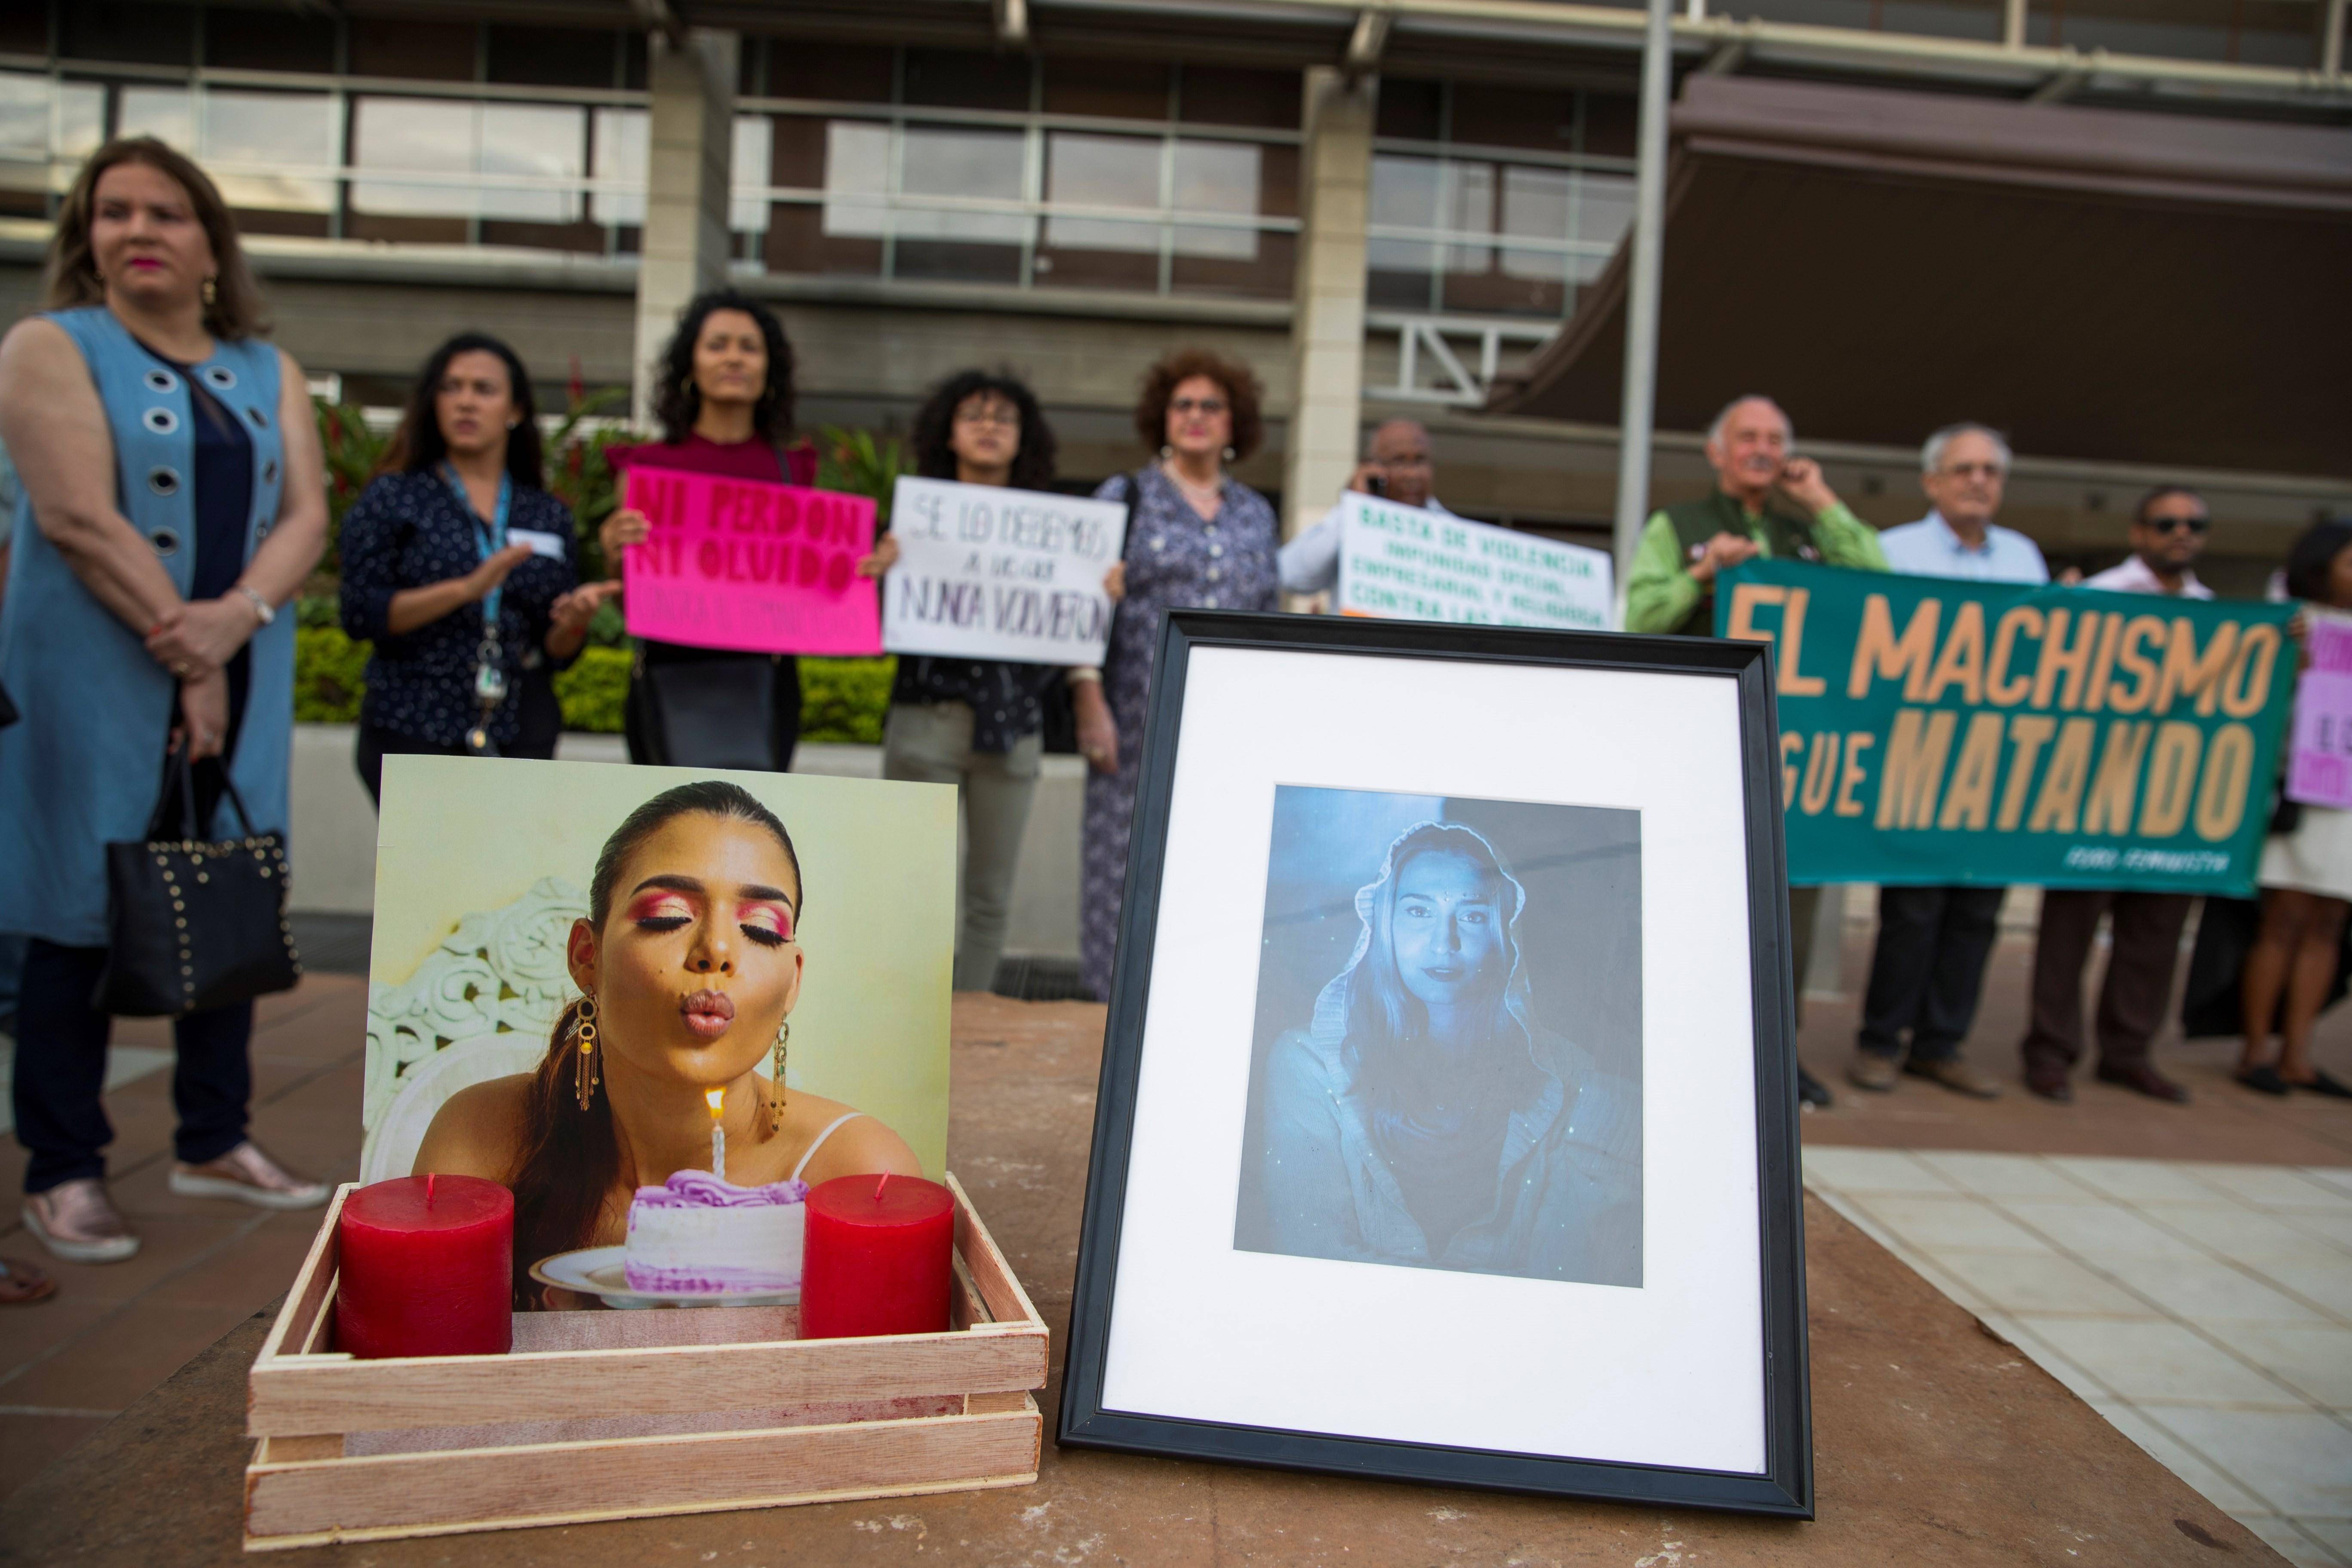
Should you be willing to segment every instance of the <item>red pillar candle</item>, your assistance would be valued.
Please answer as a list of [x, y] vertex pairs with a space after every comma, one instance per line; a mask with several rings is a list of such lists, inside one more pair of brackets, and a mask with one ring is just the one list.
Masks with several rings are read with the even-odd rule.
[[439, 1175], [396, 1178], [361, 1188], [346, 1197], [339, 1219], [334, 1349], [362, 1358], [499, 1353], [511, 1350], [513, 1194], [500, 1184], [474, 1176]]
[[865, 1174], [835, 1178], [814, 1188], [807, 1196], [800, 1336], [808, 1339], [946, 1331], [949, 1327], [954, 1226], [952, 1197], [945, 1186], [918, 1178]]

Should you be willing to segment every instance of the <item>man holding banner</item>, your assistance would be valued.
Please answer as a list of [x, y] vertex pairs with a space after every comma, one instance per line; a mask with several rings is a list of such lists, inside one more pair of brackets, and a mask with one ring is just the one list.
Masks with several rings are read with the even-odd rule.
[[[1716, 575], [1753, 558], [1801, 560], [1879, 571], [1886, 566], [1875, 532], [1841, 502], [1810, 458], [1790, 457], [1793, 426], [1776, 402], [1759, 394], [1737, 397], [1716, 416], [1707, 434], [1704, 453], [1718, 481], [1709, 497], [1654, 511], [1647, 523], [1627, 579], [1623, 626], [1626, 631], [1703, 636], [1717, 626]], [[1790, 888], [1792, 960], [1800, 1015], [1821, 893], [1818, 883]], [[1801, 1096], [1810, 1104], [1827, 1105], [1828, 1092], [1801, 1068]]]
[[[2021, 1047], [2026, 1084], [2035, 1096], [2063, 1103], [2072, 1100], [2071, 1072], [2083, 1052], [2083, 973], [2103, 913], [2111, 921], [2111, 949], [2098, 1006], [2098, 1079], [2173, 1104], [2187, 1101], [2189, 1092], [2152, 1066], [2149, 1047], [2168, 999], [2181, 933], [2194, 900], [2188, 893], [2126, 889], [2049, 889], [2043, 896], [2035, 952], [2030, 1026]], [[2203, 550], [2210, 518], [2202, 499], [2186, 487], [2168, 486], [2152, 490], [2139, 504], [2129, 533], [2133, 553], [2123, 564], [2089, 578], [2084, 586], [2120, 594], [2147, 594], [2209, 601], [2214, 595], [2195, 575], [2191, 565]]]
[[[1959, 1048], [1973, 1022], [2006, 889], [2002, 885], [1887, 884], [1878, 889], [1879, 923], [1856, 1051], [1847, 1077], [1858, 1087], [1875, 1092], [1891, 1091], [1905, 1068], [1955, 1090], [1984, 1099], [1998, 1095], [1998, 1084], [1960, 1059]], [[1962, 423], [1937, 431], [1922, 447], [1921, 485], [1932, 505], [1927, 518], [1884, 531], [1879, 542], [1892, 570], [1916, 575], [2040, 584], [2048, 581], [2047, 566], [2033, 542], [1992, 521], [2001, 503], [2011, 453], [2001, 436], [1983, 426]]]
[[[1401, 417], [1386, 421], [1375, 429], [1367, 447], [1367, 456], [1345, 487], [1351, 492], [1371, 495], [1442, 515], [1453, 515], [1433, 495], [1433, 464], [1429, 432], [1417, 421]], [[1338, 584], [1340, 570], [1343, 507], [1336, 507], [1281, 547], [1277, 555], [1282, 589], [1289, 594], [1328, 593]]]

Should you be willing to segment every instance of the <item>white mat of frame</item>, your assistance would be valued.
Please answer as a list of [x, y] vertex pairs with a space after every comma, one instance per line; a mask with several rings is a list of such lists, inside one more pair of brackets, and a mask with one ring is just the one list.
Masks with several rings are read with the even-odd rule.
[[1807, 1186], [2096, 1408], [2148, 1453], [2297, 1564], [2352, 1566], [2352, 1170], [2141, 1160], [1807, 1146], [1803, 1157]]
[[[109, 1090], [169, 1068], [174, 1057], [171, 1051], [156, 1047], [114, 1045], [110, 1050], [105, 1087]], [[0, 1084], [12, 1085], [16, 1044], [11, 1036], [0, 1034]], [[0, 1100], [0, 1136], [13, 1132], [13, 1096]]]

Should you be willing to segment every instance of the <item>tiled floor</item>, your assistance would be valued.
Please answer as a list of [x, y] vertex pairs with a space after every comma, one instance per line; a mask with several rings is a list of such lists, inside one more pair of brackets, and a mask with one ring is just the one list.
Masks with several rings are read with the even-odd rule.
[[1812, 1146], [1803, 1152], [1807, 1184], [2102, 1412], [2153, 1455], [2297, 1563], [2352, 1566], [2352, 1166], [2281, 1166], [2124, 1158]]

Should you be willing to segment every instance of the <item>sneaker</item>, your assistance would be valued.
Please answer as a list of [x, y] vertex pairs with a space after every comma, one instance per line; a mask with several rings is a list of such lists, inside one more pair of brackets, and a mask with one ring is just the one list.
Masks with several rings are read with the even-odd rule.
[[94, 1177], [71, 1180], [26, 1198], [21, 1214], [26, 1228], [56, 1257], [68, 1262], [99, 1264], [126, 1260], [137, 1253], [142, 1244], [112, 1205], [102, 1180]]
[[1905, 1063], [1902, 1070], [1910, 1075], [1927, 1079], [1948, 1089], [1973, 1098], [1990, 1100], [2000, 1096], [2001, 1089], [1998, 1080], [1978, 1071], [1957, 1056], [1926, 1059], [1914, 1056]]
[[1858, 1050], [1847, 1071], [1846, 1077], [1855, 1087], [1879, 1093], [1891, 1092], [1895, 1087], [1900, 1068], [1895, 1058], [1874, 1051]]
[[169, 1179], [169, 1189], [178, 1195], [228, 1199], [274, 1210], [300, 1210], [324, 1205], [332, 1191], [328, 1184], [299, 1177], [283, 1168], [248, 1140], [217, 1159], [200, 1165], [175, 1164]]

